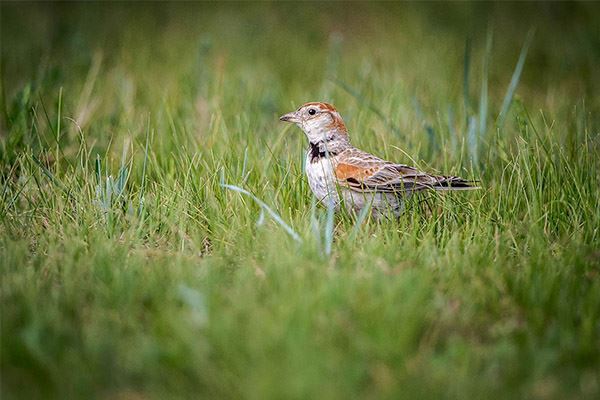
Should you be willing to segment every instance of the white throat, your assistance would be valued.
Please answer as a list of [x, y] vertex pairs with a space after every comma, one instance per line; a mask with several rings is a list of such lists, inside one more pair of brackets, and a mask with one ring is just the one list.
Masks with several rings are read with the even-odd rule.
[[313, 143], [325, 142], [331, 139], [335, 132], [331, 131], [328, 127], [326, 127], [322, 120], [309, 120], [304, 122], [299, 126], [304, 132], [310, 142]]

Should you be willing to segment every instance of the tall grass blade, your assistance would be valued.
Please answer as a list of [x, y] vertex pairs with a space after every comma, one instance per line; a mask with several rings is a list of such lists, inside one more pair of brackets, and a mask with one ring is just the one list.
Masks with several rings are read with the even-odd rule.
[[101, 171], [101, 162], [99, 154], [97, 154], [96, 157], [95, 168], [96, 172], [97, 182], [100, 183], [101, 181], [102, 176]]
[[244, 151], [244, 156], [242, 170], [241, 176], [242, 180], [242, 182], [245, 182], [247, 179], [246, 173], [248, 156], [248, 148], [247, 145]]
[[[455, 129], [454, 120], [454, 112], [452, 106], [448, 106], [447, 115], [447, 119], [448, 133], [450, 137], [450, 140], [452, 153], [455, 153], [457, 148], [457, 133]], [[467, 124], [468, 122], [468, 117], [467, 119]]]
[[315, 196], [311, 197], [310, 221], [310, 225], [312, 233], [315, 239], [315, 241], [319, 246], [321, 243], [321, 232], [318, 219], [317, 220], [316, 211], [316, 201]]
[[327, 205], [327, 215], [325, 227], [324, 238], [325, 244], [324, 248], [326, 257], [327, 255], [328, 257], [331, 253], [334, 236], [334, 223], [335, 205], [332, 196], [330, 196]]
[[470, 108], [469, 87], [470, 64], [471, 60], [471, 40], [468, 36], [465, 41], [465, 47], [463, 63], [463, 100], [465, 115], [466, 122], [468, 123], [469, 113]]
[[472, 164], [478, 166], [479, 162], [478, 140], [477, 133], [477, 123], [475, 117], [471, 116], [468, 121], [467, 140], [469, 154]]
[[508, 112], [512, 103], [513, 98], [520, 79], [529, 48], [533, 39], [536, 30], [532, 28], [528, 33], [526, 37], [513, 73], [503, 101], [502, 107], [498, 117], [497, 128], [502, 129]]
[[56, 133], [56, 144], [55, 167], [55, 173], [58, 174], [60, 170], [60, 164], [59, 160], [60, 150], [60, 136], [61, 132], [62, 104], [62, 95], [63, 91], [62, 86], [59, 90], [57, 119], [56, 126], [57, 124]]
[[488, 101], [488, 83], [489, 67], [493, 37], [492, 31], [489, 29], [486, 39], [486, 46], [483, 60], [482, 77], [482, 83], [480, 95], [479, 110], [479, 138], [483, 137], [486, 131], [487, 123]]
[[139, 198], [138, 215], [140, 217], [142, 216], [144, 203], [144, 193], [145, 189], [146, 175], [148, 156], [149, 141], [150, 127], [150, 119], [148, 115], [147, 125], [146, 140], [144, 154], [144, 158], [142, 174], [142, 179]]

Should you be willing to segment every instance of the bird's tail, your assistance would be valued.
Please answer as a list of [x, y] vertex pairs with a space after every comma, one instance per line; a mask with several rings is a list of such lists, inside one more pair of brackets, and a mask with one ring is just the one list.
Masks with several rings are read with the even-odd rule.
[[478, 185], [479, 181], [475, 180], [466, 180], [466, 179], [454, 176], [440, 176], [438, 181], [434, 186], [433, 184], [433, 189], [440, 191], [453, 190], [451, 191], [464, 190], [473, 190], [480, 189], [482, 188]]

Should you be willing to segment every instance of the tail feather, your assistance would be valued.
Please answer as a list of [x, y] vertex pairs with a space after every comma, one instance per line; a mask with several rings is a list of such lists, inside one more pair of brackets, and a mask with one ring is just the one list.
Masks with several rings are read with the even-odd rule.
[[441, 176], [437, 183], [432, 187], [436, 190], [441, 190], [439, 191], [448, 190], [474, 190], [482, 188], [476, 184], [480, 181], [474, 180], [466, 180], [466, 179], [454, 176]]

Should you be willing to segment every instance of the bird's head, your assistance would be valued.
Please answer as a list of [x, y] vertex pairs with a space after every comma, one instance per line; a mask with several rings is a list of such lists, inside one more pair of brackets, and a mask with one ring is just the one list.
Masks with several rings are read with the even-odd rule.
[[333, 138], [342, 136], [347, 137], [347, 129], [340, 115], [334, 107], [330, 104], [322, 102], [310, 102], [303, 105], [295, 111], [282, 115], [279, 120], [294, 123], [304, 131], [310, 142], [315, 143], [325, 140], [329, 140]]

